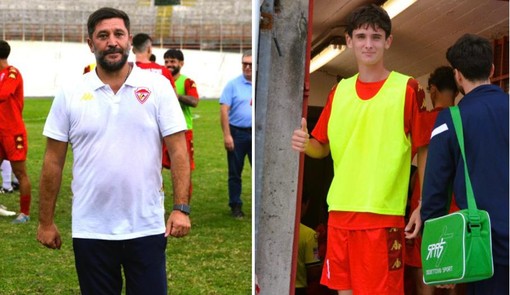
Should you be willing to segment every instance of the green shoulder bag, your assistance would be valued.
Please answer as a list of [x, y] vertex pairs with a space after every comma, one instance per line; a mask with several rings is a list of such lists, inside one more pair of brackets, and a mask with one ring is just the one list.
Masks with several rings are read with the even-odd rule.
[[491, 227], [489, 215], [486, 211], [477, 209], [466, 162], [462, 123], [458, 106], [450, 107], [450, 109], [462, 156], [464, 162], [466, 189], [468, 208], [440, 217], [428, 220], [424, 223], [424, 230], [422, 238], [421, 252], [424, 283], [429, 285], [462, 283], [482, 280], [492, 277], [494, 271], [493, 264], [491, 237]]

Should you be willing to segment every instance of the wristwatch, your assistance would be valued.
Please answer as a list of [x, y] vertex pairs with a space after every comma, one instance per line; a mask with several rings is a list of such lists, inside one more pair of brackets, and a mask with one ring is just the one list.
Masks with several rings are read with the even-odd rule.
[[173, 206], [173, 210], [177, 210], [180, 211], [185, 214], [188, 215], [190, 214], [190, 206], [185, 204], [176, 204]]

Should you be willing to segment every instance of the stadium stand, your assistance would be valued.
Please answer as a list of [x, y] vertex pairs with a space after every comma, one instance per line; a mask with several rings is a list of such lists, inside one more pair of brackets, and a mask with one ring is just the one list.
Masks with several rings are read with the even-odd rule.
[[171, 47], [185, 49], [240, 52], [251, 48], [251, 1], [247, 0], [180, 0], [180, 5], [170, 6], [154, 6], [154, 0], [116, 0], [112, 1], [98, 0], [40, 0], [36, 1], [28, 0], [1, 0], [0, 5], [0, 38], [6, 40], [76, 42], [81, 43], [85, 42], [87, 36], [86, 23], [89, 14], [98, 8], [105, 6], [109, 6], [125, 10], [130, 16], [133, 35], [139, 32], [149, 33], [153, 38], [155, 47]]

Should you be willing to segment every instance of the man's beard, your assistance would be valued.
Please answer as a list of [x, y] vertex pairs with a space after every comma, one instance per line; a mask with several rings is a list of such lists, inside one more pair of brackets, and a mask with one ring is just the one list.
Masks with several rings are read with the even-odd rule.
[[[114, 72], [120, 70], [126, 63], [128, 59], [129, 55], [129, 51], [128, 49], [127, 53], [120, 48], [113, 48], [108, 50], [98, 53], [100, 54], [96, 54], [96, 58], [97, 62], [105, 71], [110, 72]], [[106, 60], [105, 56], [112, 53], [121, 53], [122, 57], [119, 61], [115, 62], [110, 62]]]
[[178, 67], [172, 68], [170, 68], [172, 75], [175, 76], [180, 72], [180, 67], [176, 66]]

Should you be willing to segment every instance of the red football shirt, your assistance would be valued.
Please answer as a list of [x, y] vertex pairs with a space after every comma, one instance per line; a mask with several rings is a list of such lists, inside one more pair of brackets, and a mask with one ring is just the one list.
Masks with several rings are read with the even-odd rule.
[[199, 98], [199, 95], [197, 90], [196, 83], [192, 80], [190, 78], [186, 78], [185, 83], [185, 94], [191, 96], [196, 97], [194, 98]]
[[150, 71], [158, 73], [164, 76], [169, 80], [171, 84], [173, 89], [175, 90], [175, 81], [170, 71], [165, 67], [161, 65], [154, 62], [146, 63], [136, 62], [136, 65], [140, 68], [150, 70]]
[[0, 71], [0, 135], [13, 135], [20, 134], [25, 132], [25, 127], [22, 118], [22, 113], [24, 105], [24, 99], [23, 80], [19, 71], [14, 66], [10, 66]]

